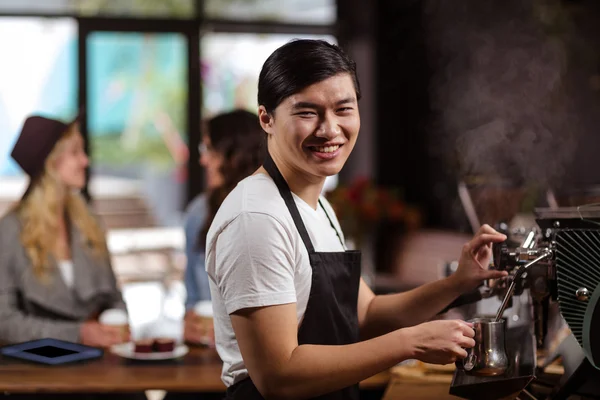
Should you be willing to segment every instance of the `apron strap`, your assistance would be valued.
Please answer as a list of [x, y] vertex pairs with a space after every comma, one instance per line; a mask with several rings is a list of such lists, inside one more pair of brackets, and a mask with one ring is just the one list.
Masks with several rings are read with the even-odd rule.
[[338, 230], [329, 215], [326, 209], [323, 205], [320, 198], [319, 200], [318, 200], [318, 201], [326, 216], [329, 221], [331, 226], [336, 233], [337, 236], [342, 246], [342, 248], [346, 249], [346, 247], [344, 243]]
[[267, 151], [263, 166], [274, 181], [290, 213], [298, 231], [302, 239], [309, 254], [314, 253], [315, 251], [306, 228], [301, 217], [298, 209], [291, 192], [287, 183], [274, 162], [268, 151]]

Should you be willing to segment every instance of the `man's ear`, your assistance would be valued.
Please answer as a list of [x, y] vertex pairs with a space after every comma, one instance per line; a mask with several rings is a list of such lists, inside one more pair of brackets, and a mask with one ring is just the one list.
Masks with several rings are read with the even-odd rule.
[[260, 105], [258, 111], [258, 115], [261, 126], [264, 131], [268, 134], [272, 134], [273, 132], [273, 116], [267, 112], [266, 108], [262, 105]]

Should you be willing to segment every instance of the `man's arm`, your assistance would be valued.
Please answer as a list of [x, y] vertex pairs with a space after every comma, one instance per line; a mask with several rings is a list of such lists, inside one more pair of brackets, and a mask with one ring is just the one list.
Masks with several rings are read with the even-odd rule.
[[376, 296], [362, 279], [359, 290], [359, 322], [361, 329], [361, 338], [365, 339], [378, 336], [396, 329], [413, 326], [429, 320], [461, 294], [459, 287], [454, 278], [450, 277], [423, 285], [412, 290], [402, 293]]
[[298, 345], [297, 337], [298, 327], [296, 316], [296, 304], [291, 304], [239, 310], [230, 316], [243, 359], [253, 383], [265, 399], [305, 399], [314, 397], [350, 386], [393, 366], [403, 360], [413, 358], [426, 359], [430, 362], [446, 364], [467, 356], [464, 349], [474, 346], [472, 327], [461, 321], [436, 321], [416, 327], [398, 330], [370, 340], [347, 345], [328, 346], [320, 345]]
[[408, 358], [416, 358], [442, 364], [454, 362], [457, 357], [467, 357], [464, 348], [473, 347], [473, 328], [461, 321], [438, 321], [394, 332], [368, 341], [347, 345], [298, 345], [298, 320], [296, 304], [294, 247], [290, 241], [287, 228], [274, 218], [263, 213], [241, 213], [221, 232], [207, 252], [207, 268], [229, 315], [245, 366], [258, 390], [267, 399], [302, 399], [311, 398], [355, 384]]
[[483, 225], [479, 231], [470, 242], [466, 243], [463, 247], [458, 270], [450, 277], [426, 284], [412, 290], [397, 294], [375, 296], [369, 287], [362, 281], [360, 285], [358, 305], [359, 324], [361, 328], [361, 337], [366, 338], [373, 337], [393, 330], [418, 324], [430, 319], [443, 309], [461, 294], [476, 288], [483, 280], [500, 278], [507, 275], [505, 271], [491, 271], [487, 269], [492, 255], [491, 249], [492, 243], [505, 241], [506, 237], [487, 225]]

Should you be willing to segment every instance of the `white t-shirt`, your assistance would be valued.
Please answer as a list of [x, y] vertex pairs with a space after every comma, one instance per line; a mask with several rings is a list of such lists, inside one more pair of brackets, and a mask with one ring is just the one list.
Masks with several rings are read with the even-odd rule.
[[[216, 348], [223, 362], [222, 379], [226, 386], [231, 386], [248, 376], [231, 323], [230, 314], [245, 308], [297, 303], [297, 318], [299, 325], [304, 315], [310, 293], [312, 273], [308, 253], [284, 201], [271, 177], [262, 173], [243, 179], [223, 202], [214, 219], [207, 236], [206, 267], [210, 280], [211, 297], [213, 302]], [[294, 194], [293, 196], [316, 252], [333, 252], [345, 250], [326, 216], [329, 215], [343, 240], [341, 229], [330, 204], [321, 196], [321, 201], [328, 214], [319, 206], [316, 210]]]

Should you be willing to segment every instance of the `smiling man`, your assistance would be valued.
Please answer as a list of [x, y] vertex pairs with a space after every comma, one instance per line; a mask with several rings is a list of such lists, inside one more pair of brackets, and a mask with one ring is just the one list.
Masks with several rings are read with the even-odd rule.
[[358, 399], [358, 382], [407, 359], [414, 358], [432, 363], [447, 364], [467, 355], [464, 349], [474, 346], [472, 326], [464, 321], [427, 321], [462, 293], [475, 288], [482, 280], [504, 276], [504, 272], [488, 271], [492, 243], [506, 238], [486, 225], [463, 249], [457, 272], [450, 277], [401, 294], [376, 297], [360, 277], [360, 252], [346, 250], [341, 229], [334, 212], [321, 193], [326, 177], [339, 173], [351, 153], [359, 134], [360, 120], [358, 105], [360, 90], [355, 64], [339, 47], [322, 41], [297, 40], [280, 47], [265, 62], [259, 78], [258, 99], [260, 124], [267, 134], [268, 155], [262, 167], [253, 175], [240, 182], [223, 203], [214, 220], [207, 237], [206, 262], [214, 308], [216, 345], [224, 364], [222, 377], [227, 387], [227, 399]]

